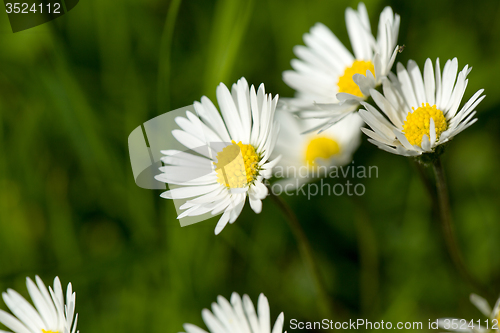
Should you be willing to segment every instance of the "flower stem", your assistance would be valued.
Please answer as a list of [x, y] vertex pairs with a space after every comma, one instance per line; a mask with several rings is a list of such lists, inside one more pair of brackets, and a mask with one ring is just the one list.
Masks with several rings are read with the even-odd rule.
[[443, 233], [448, 251], [451, 258], [458, 271], [467, 282], [478, 291], [484, 294], [488, 294], [488, 288], [486, 288], [472, 276], [464, 262], [456, 237], [453, 226], [448, 191], [444, 172], [440, 158], [437, 156], [433, 162], [433, 167], [436, 179], [438, 204], [442, 228]]
[[279, 196], [271, 194], [272, 199], [286, 217], [288, 224], [294, 235], [299, 247], [299, 252], [309, 271], [314, 281], [315, 287], [323, 314], [329, 316], [328, 318], [333, 318], [334, 313], [333, 310], [333, 305], [328, 296], [326, 288], [318, 267], [314, 258], [312, 248], [295, 214], [288, 204]]
[[433, 210], [435, 206], [434, 203], [438, 202], [435, 185], [433, 183], [428, 175], [426, 166], [422, 163], [416, 160], [413, 160], [413, 165], [418, 173], [419, 176], [426, 190], [430, 197], [433, 208]]

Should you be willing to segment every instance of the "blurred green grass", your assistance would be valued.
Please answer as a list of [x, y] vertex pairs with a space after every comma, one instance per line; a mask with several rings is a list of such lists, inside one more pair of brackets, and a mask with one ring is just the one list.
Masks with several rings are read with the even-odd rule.
[[[231, 84], [243, 75], [255, 86], [264, 81], [267, 91], [289, 97], [294, 92], [281, 81], [281, 71], [289, 69], [293, 45], [302, 44], [302, 36], [316, 21], [325, 23], [349, 46], [344, 21], [344, 8], [358, 6], [356, 1], [230, 1], [124, 1], [118, 3], [90, 0], [81, 2], [68, 15], [44, 25], [12, 35], [5, 13], [0, 15], [0, 38], [2, 42], [0, 83], [0, 289], [14, 288], [26, 296], [24, 278], [38, 274], [48, 283], [58, 274], [64, 283], [72, 282], [77, 295], [80, 331], [138, 332], [181, 331], [185, 321], [203, 326], [200, 309], [210, 306], [219, 294], [229, 298], [232, 291], [249, 294], [255, 302], [260, 291], [270, 299], [272, 318], [284, 310], [287, 329], [289, 318], [320, 320], [315, 293], [285, 220], [270, 200], [265, 200], [263, 212], [256, 216], [247, 206], [236, 223], [228, 227], [217, 238], [213, 234], [216, 219], [180, 229], [172, 203], [159, 198], [160, 192], [137, 188], [133, 180], [126, 143], [128, 134], [143, 122], [166, 111], [187, 105], [205, 95], [213, 99], [218, 82]], [[357, 165], [377, 165], [380, 177], [364, 180], [367, 192], [357, 200], [347, 197], [285, 198], [294, 207], [318, 257], [330, 292], [352, 318], [392, 321], [422, 321], [447, 316], [482, 318], [467, 300], [471, 289], [462, 281], [450, 263], [426, 193], [409, 160], [380, 151], [365, 140], [354, 158]], [[420, 2], [366, 1], [374, 29], [379, 11], [387, 4], [402, 16], [399, 42], [407, 47], [397, 60], [415, 59], [421, 67], [427, 57], [444, 60], [457, 56], [460, 66], [474, 66], [465, 98], [469, 98], [478, 88], [485, 88], [487, 97], [478, 108], [478, 123], [452, 140], [444, 160], [450, 187], [456, 228], [467, 263], [479, 279], [500, 289], [499, 224], [499, 120], [500, 96], [495, 74], [500, 71], [500, 4], [496, 1], [466, 2], [425, 0]]]

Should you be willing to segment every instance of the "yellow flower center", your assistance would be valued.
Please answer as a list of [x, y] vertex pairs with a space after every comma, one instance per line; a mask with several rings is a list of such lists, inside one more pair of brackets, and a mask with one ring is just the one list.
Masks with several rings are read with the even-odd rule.
[[369, 61], [355, 60], [351, 67], [346, 67], [343, 75], [339, 79], [338, 84], [338, 88], [339, 88], [338, 92], [348, 93], [359, 97], [363, 97], [363, 94], [356, 83], [354, 82], [352, 78], [354, 74], [361, 74], [366, 76], [366, 71], [369, 70], [375, 75], [373, 62]]
[[448, 125], [445, 117], [442, 111], [436, 108], [436, 104], [431, 107], [428, 103], [426, 104], [422, 103], [422, 106], [416, 109], [412, 108], [414, 111], [408, 114], [403, 126], [403, 132], [410, 143], [411, 144], [421, 146], [422, 138], [425, 133], [430, 139], [430, 120], [431, 116], [434, 121], [436, 133], [436, 140], [439, 139], [440, 134], [447, 129]]
[[257, 178], [259, 169], [258, 164], [260, 157], [256, 152], [254, 147], [252, 145], [239, 143], [232, 141], [232, 144], [224, 148], [217, 155], [217, 163], [214, 162], [217, 175], [217, 181], [228, 188], [242, 188], [252, 183]]
[[334, 140], [328, 137], [324, 136], [314, 136], [308, 144], [306, 149], [305, 156], [305, 160], [308, 166], [316, 166], [316, 160], [319, 158], [328, 159], [340, 152], [340, 147], [338, 143]]
[[47, 331], [43, 329], [42, 328], [42, 332], [45, 333], [58, 333], [58, 331], [55, 332], [50, 330], [48, 331]]

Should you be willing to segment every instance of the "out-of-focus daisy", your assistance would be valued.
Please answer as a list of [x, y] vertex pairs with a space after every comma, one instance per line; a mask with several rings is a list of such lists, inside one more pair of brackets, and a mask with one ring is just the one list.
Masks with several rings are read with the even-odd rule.
[[438, 320], [438, 324], [440, 328], [450, 330], [448, 331], [477, 333], [500, 332], [500, 297], [497, 301], [493, 310], [490, 306], [487, 300], [475, 294], [470, 294], [470, 301], [491, 321], [487, 323], [485, 320], [468, 320], [452, 318], [443, 318]]
[[372, 89], [371, 94], [375, 102], [385, 115], [382, 115], [373, 105], [362, 103], [366, 110], [360, 110], [359, 114], [372, 130], [362, 128], [363, 132], [369, 136], [369, 141], [386, 151], [405, 156], [415, 156], [427, 153], [434, 152], [436, 147], [447, 142], [459, 133], [474, 123], [475, 107], [482, 101], [485, 96], [481, 96], [483, 89], [477, 91], [459, 111], [459, 107], [468, 82], [467, 77], [471, 69], [466, 65], [457, 77], [458, 67], [458, 62], [456, 58], [446, 61], [442, 75], [438, 58], [435, 70], [430, 59], [425, 62], [423, 77], [418, 66], [414, 61], [410, 60], [406, 70], [400, 62], [397, 66], [397, 77], [392, 74], [383, 83], [383, 95]]
[[[284, 313], [279, 315], [273, 327], [271, 327], [270, 314], [268, 299], [261, 293], [259, 297], [256, 311], [252, 302], [248, 295], [243, 295], [242, 299], [237, 293], [233, 293], [230, 302], [221, 296], [218, 296], [217, 303], [212, 303], [212, 311], [205, 309], [202, 310], [202, 317], [208, 329], [212, 333], [232, 333], [236, 332], [249, 333], [282, 333], [284, 320]], [[185, 333], [206, 333], [206, 331], [193, 324], [184, 324]]]
[[312, 130], [327, 128], [350, 112], [357, 110], [359, 103], [367, 98], [370, 94], [370, 89], [378, 86], [390, 71], [394, 62], [397, 52], [396, 46], [399, 29], [400, 19], [399, 15], [395, 15], [390, 7], [386, 7], [380, 15], [377, 38], [372, 35], [369, 19], [365, 5], [360, 3], [357, 11], [347, 7], [345, 15], [348, 33], [354, 53], [354, 57], [331, 31], [325, 25], [318, 23], [311, 28], [310, 32], [303, 36], [306, 46], [295, 46], [294, 51], [298, 58], [291, 61], [292, 70], [283, 72], [283, 79], [285, 83], [296, 90], [296, 97], [284, 100], [284, 105], [293, 111], [299, 111], [302, 118], [320, 118], [324, 120]]
[[300, 119], [289, 112], [280, 110], [276, 113], [276, 118], [281, 127], [274, 154], [282, 156], [274, 171], [275, 177], [286, 178], [280, 181], [281, 185], [291, 189], [299, 187], [306, 183], [325, 176], [331, 166], [341, 166], [351, 162], [353, 153], [359, 147], [363, 120], [356, 114], [351, 114], [319, 134], [312, 133], [306, 134], [301, 133], [317, 125], [319, 120], [313, 119]]
[[279, 160], [269, 161], [277, 138], [279, 127], [274, 117], [278, 96], [272, 98], [271, 94], [266, 95], [263, 83], [256, 92], [253, 85], [249, 88], [245, 78], [241, 78], [232, 88], [231, 93], [222, 82], [216, 89], [218, 103], [221, 111], [222, 117], [212, 102], [205, 96], [201, 98], [201, 102], [195, 102], [194, 106], [198, 116], [188, 111], [185, 117], [176, 117], [176, 122], [181, 129], [172, 131], [172, 135], [189, 150], [197, 152], [199, 155], [175, 150], [161, 151], [165, 156], [161, 159], [167, 166], [161, 167], [162, 174], [156, 176], [156, 180], [180, 186], [162, 193], [162, 197], [170, 199], [189, 199], [179, 208], [186, 210], [177, 217], [180, 219], [187, 216], [198, 216], [209, 212], [213, 215], [223, 213], [215, 228], [215, 234], [219, 234], [228, 223], [233, 223], [241, 212], [248, 196], [251, 208], [257, 213], [261, 213], [263, 199], [267, 196], [268, 190], [262, 181], [271, 177], [273, 167]]
[[72, 290], [71, 282], [68, 284], [66, 292], [66, 303], [60, 281], [57, 276], [54, 280], [53, 290], [50, 286], [48, 290], [40, 278], [37, 275], [35, 279], [36, 284], [28, 277], [26, 282], [28, 291], [34, 306], [30, 303], [14, 290], [10, 289], [2, 294], [4, 302], [14, 315], [12, 315], [0, 309], [0, 322], [15, 333], [75, 333], [77, 324], [78, 315], [75, 316], [75, 301], [76, 295]]

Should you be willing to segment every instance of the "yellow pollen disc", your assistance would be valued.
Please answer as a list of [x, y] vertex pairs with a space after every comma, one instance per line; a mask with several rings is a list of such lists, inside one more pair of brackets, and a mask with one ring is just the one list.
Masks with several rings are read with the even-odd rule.
[[316, 166], [316, 160], [319, 158], [328, 159], [340, 152], [340, 147], [338, 143], [334, 140], [328, 137], [322, 136], [314, 136], [308, 144], [306, 150], [305, 154], [305, 158], [307, 165], [312, 166]]
[[367, 61], [355, 60], [351, 67], [346, 67], [343, 75], [339, 79], [338, 84], [339, 92], [348, 93], [359, 97], [363, 97], [363, 94], [356, 83], [354, 82], [352, 78], [354, 74], [361, 74], [366, 76], [366, 71], [369, 70], [375, 75], [373, 62]]
[[422, 106], [416, 109], [412, 108], [414, 111], [408, 114], [403, 126], [403, 131], [410, 144], [421, 146], [422, 138], [425, 133], [430, 139], [430, 120], [431, 116], [434, 121], [436, 133], [436, 140], [438, 140], [441, 133], [447, 129], [448, 125], [445, 117], [442, 111], [436, 108], [436, 104], [431, 107], [428, 103], [426, 104], [422, 103]]
[[228, 188], [242, 188], [252, 183], [256, 178], [258, 174], [258, 163], [260, 158], [252, 145], [239, 143], [232, 141], [232, 144], [224, 148], [217, 155], [217, 162], [215, 164], [215, 169], [217, 173], [217, 181]]
[[45, 333], [58, 333], [58, 331], [55, 332], [50, 330], [48, 331], [47, 331], [43, 329], [42, 328], [42, 332]]

